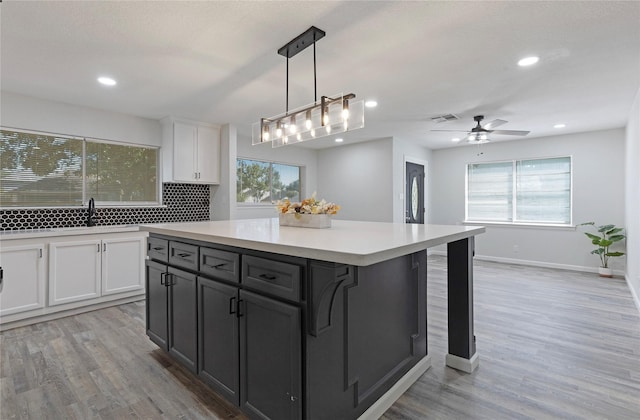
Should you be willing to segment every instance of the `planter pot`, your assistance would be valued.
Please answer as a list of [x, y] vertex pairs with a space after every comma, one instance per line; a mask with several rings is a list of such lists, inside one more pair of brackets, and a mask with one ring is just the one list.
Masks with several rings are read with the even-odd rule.
[[599, 267], [598, 270], [600, 277], [612, 278], [613, 276], [613, 270], [610, 268]]
[[279, 222], [280, 226], [300, 227], [311, 228], [331, 228], [331, 215], [327, 214], [301, 214], [297, 213], [291, 214], [281, 214], [279, 216]]

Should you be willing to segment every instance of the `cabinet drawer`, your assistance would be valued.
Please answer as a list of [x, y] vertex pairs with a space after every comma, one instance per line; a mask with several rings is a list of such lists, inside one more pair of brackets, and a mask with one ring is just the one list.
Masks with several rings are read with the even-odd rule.
[[240, 282], [239, 273], [239, 263], [240, 259], [239, 254], [204, 247], [200, 247], [200, 271], [202, 274], [211, 276], [215, 278], [225, 280], [236, 283]]
[[147, 254], [150, 259], [166, 262], [168, 262], [168, 240], [149, 236], [148, 239], [148, 250]]
[[183, 243], [174, 241], [169, 241], [169, 263], [174, 265], [180, 267], [196, 271], [198, 270], [198, 246]]
[[299, 302], [301, 294], [300, 286], [301, 280], [301, 267], [291, 264], [250, 256], [243, 256], [242, 271], [243, 275], [242, 282], [246, 287], [284, 298], [292, 301]]

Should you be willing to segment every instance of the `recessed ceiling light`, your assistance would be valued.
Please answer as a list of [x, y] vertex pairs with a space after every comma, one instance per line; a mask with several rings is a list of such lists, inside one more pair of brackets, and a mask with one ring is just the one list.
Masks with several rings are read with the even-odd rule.
[[459, 138], [452, 138], [451, 141], [455, 143], [459, 142], [461, 139]]
[[369, 108], [372, 108], [377, 106], [378, 105], [377, 101], [373, 100], [368, 100], [365, 102], [365, 106]]
[[557, 129], [566, 127], [566, 124], [562, 123], [557, 123], [559, 124], [555, 124], [553, 127]]
[[336, 137], [335, 142], [339, 143], [343, 142], [343, 138], [337, 138]]
[[518, 61], [518, 65], [521, 66], [529, 66], [535, 64], [539, 61], [539, 57], [535, 56], [531, 56], [529, 57], [525, 57]]
[[113, 79], [109, 77], [100, 77], [97, 79], [99, 83], [100, 83], [107, 86], [113, 86], [117, 84], [117, 82]]

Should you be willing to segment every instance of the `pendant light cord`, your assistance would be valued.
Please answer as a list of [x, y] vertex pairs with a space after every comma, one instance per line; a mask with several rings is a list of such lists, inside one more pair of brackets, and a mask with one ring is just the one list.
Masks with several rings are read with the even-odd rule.
[[314, 77], [314, 105], [317, 101], [317, 87], [316, 68], [316, 43], [314, 39], [313, 46], [313, 57]]

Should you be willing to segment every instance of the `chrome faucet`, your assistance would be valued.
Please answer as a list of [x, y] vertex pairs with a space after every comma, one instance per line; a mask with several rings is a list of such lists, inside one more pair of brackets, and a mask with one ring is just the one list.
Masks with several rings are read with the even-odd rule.
[[94, 218], [95, 214], [95, 204], [94, 199], [95, 198], [91, 197], [88, 203], [88, 207], [87, 216], [86, 226], [90, 227], [91, 226], [95, 226], [95, 222]]

